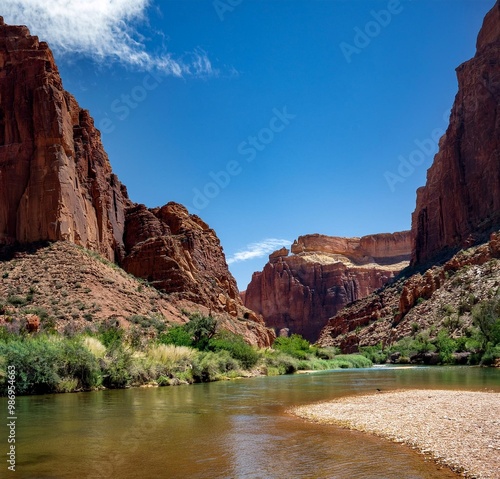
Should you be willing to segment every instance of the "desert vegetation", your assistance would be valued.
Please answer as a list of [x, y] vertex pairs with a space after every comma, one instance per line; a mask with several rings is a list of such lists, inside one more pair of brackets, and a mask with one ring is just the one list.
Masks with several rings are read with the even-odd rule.
[[[360, 353], [375, 363], [383, 363], [387, 362], [404, 363], [454, 364], [459, 363], [473, 365], [492, 365], [499, 361], [500, 357], [500, 294], [497, 293], [494, 298], [475, 304], [474, 300], [468, 299], [467, 306], [472, 315], [472, 326], [466, 329], [464, 335], [456, 335], [458, 315], [453, 316], [456, 312], [451, 305], [444, 305], [445, 312], [450, 315], [443, 324], [443, 328], [436, 332], [434, 327], [420, 331], [417, 324], [412, 325], [412, 336], [405, 337], [391, 345], [386, 347], [381, 343], [375, 346], [360, 347]], [[463, 308], [463, 302], [459, 308]]]
[[[239, 336], [219, 328], [217, 319], [197, 313], [191, 315], [187, 324], [159, 328], [157, 336], [147, 341], [135, 326], [126, 331], [112, 323], [103, 324], [97, 332], [80, 333], [70, 336], [51, 331], [30, 333], [26, 330], [13, 332], [4, 327], [0, 329], [0, 394], [6, 394], [6, 365], [15, 365], [17, 394], [37, 394], [80, 391], [102, 388], [123, 388], [132, 386], [153, 385], [164, 386], [214, 381], [248, 376], [289, 374], [301, 370], [315, 370], [371, 366], [371, 360], [359, 355], [341, 355], [333, 348], [316, 348], [297, 334], [287, 338], [278, 338], [272, 348], [258, 349], [249, 345]], [[151, 319], [138, 317], [130, 322], [148, 328], [158, 325]]]

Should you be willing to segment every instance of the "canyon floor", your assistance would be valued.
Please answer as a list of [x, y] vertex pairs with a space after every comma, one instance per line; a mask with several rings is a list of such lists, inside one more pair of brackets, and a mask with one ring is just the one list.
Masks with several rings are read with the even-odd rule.
[[342, 398], [334, 401], [295, 408], [289, 412], [307, 420], [328, 424], [332, 424], [377, 435], [395, 442], [404, 443], [468, 478], [473, 479], [500, 479], [500, 393], [438, 390], [402, 390], [393, 392]]

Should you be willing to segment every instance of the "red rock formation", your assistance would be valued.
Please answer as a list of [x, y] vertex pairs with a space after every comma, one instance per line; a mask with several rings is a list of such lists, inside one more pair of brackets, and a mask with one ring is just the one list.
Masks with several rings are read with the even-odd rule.
[[[405, 318], [420, 303], [419, 299], [426, 300], [431, 299], [436, 291], [440, 290], [448, 282], [447, 277], [467, 267], [484, 265], [492, 260], [500, 258], [500, 232], [495, 232], [490, 235], [489, 242], [476, 248], [471, 252], [460, 252], [454, 256], [442, 266], [435, 266], [422, 274], [417, 273], [393, 286], [387, 287], [366, 297], [341, 310], [333, 317], [329, 319], [327, 324], [320, 333], [318, 344], [322, 346], [338, 346], [346, 353], [356, 352], [361, 341], [363, 345], [389, 344], [405, 336], [405, 332], [398, 329]], [[362, 335], [355, 332], [360, 328], [364, 328]]]
[[500, 123], [498, 119], [500, 114], [500, 4], [498, 1], [486, 17], [478, 37], [475, 57], [457, 68], [459, 90], [452, 109], [448, 130], [440, 142], [440, 148], [428, 173], [426, 185], [417, 191], [417, 205], [412, 217], [412, 230], [414, 241], [412, 264], [417, 265], [428, 262], [448, 251], [471, 245], [484, 238], [484, 234], [500, 226]]
[[0, 246], [18, 241], [26, 243], [44, 240], [67, 240], [99, 252], [112, 261], [123, 256], [123, 237], [125, 207], [129, 204], [126, 191], [112, 172], [108, 159], [89, 113], [79, 107], [75, 99], [63, 89], [61, 80], [51, 52], [47, 44], [30, 35], [27, 27], [7, 26], [1, 20], [0, 28]]
[[297, 333], [314, 342], [328, 319], [335, 314], [346, 304], [366, 296], [384, 285], [408, 263], [410, 252], [410, 231], [401, 233], [374, 235], [361, 238], [342, 238], [319, 235], [309, 235], [300, 237], [292, 246], [293, 256], [287, 256], [288, 251], [283, 249], [271, 254], [263, 271], [255, 273], [245, 293], [245, 306], [263, 315], [267, 326], [280, 330], [287, 327], [291, 334]]
[[168, 293], [180, 293], [183, 298], [205, 305], [216, 312], [223, 311], [237, 317], [242, 304], [235, 280], [229, 272], [219, 240], [214, 231], [196, 215], [190, 215], [184, 206], [174, 203], [169, 203], [161, 208], [148, 209], [143, 205], [137, 205], [129, 209], [126, 216], [125, 243], [127, 254], [122, 264], [125, 270], [138, 277], [146, 279], [158, 288]]
[[[184, 301], [189, 310], [198, 304], [205, 313], [222, 313], [221, 320], [227, 329], [240, 333], [251, 343], [267, 346], [272, 343], [275, 334], [265, 328], [262, 318], [243, 306], [234, 278], [229, 272], [219, 240], [213, 230], [197, 216], [189, 214], [183, 206], [173, 203], [154, 209], [132, 203], [128, 198], [126, 190], [114, 174], [102, 145], [100, 135], [87, 111], [80, 108], [74, 97], [65, 91], [52, 54], [47, 44], [30, 35], [26, 27], [6, 26], [0, 16], [0, 249], [6, 245], [44, 241], [67, 241], [98, 252], [111, 261], [116, 261], [132, 274], [150, 281], [177, 303]], [[241, 324], [233, 322], [236, 317], [241, 318]]]

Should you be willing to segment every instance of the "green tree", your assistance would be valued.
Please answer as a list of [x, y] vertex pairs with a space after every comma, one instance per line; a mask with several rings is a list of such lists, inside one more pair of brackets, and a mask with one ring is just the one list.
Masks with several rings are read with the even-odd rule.
[[187, 332], [191, 335], [193, 346], [200, 350], [206, 350], [208, 346], [210, 339], [214, 337], [217, 331], [217, 320], [210, 316], [204, 316], [199, 313], [195, 313], [190, 316], [190, 320], [184, 327]]
[[472, 313], [474, 325], [479, 328], [484, 341], [484, 348], [489, 343], [495, 345], [500, 343], [500, 298], [498, 295], [495, 299], [483, 302], [474, 307]]

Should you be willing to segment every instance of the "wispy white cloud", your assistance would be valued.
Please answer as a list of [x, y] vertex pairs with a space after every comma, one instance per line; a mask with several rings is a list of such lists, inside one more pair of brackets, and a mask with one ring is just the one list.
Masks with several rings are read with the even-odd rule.
[[[144, 36], [138, 31], [140, 26], [148, 30], [147, 9], [153, 1], [149, 0], [2, 0], [0, 13], [8, 24], [28, 25], [32, 34], [47, 42], [57, 54], [81, 54], [100, 62], [118, 61], [126, 65], [145, 70], [158, 70], [175, 77], [192, 76], [217, 76], [218, 72], [212, 65], [206, 53], [200, 49], [176, 58], [168, 52], [154, 54], [147, 51]], [[157, 35], [150, 28], [148, 34]]]
[[245, 249], [236, 253], [227, 259], [227, 263], [230, 264], [249, 260], [262, 257], [284, 246], [290, 246], [292, 241], [281, 239], [269, 238], [262, 241], [247, 245]]

